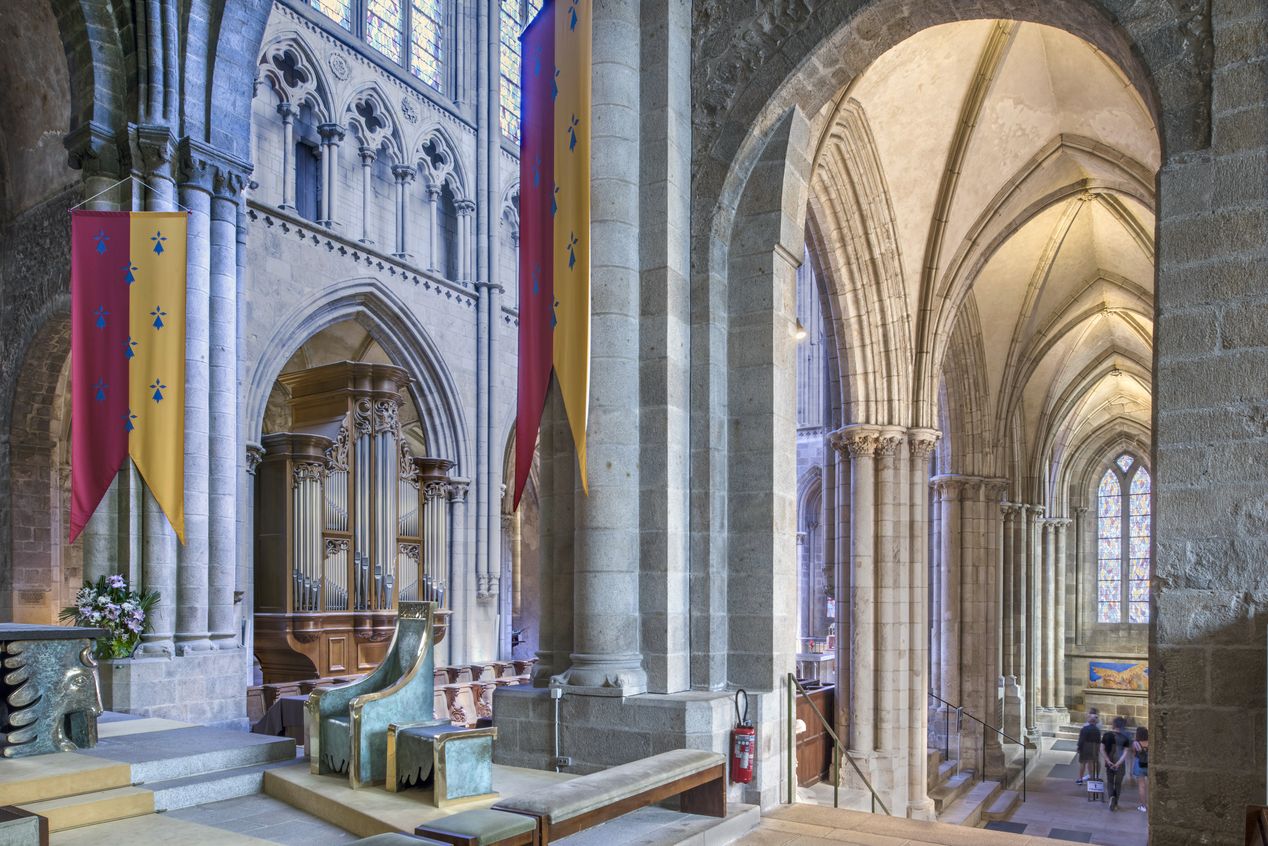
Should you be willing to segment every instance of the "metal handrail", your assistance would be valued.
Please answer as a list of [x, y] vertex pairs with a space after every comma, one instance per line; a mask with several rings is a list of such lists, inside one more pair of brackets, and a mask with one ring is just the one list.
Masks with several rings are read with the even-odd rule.
[[795, 709], [796, 691], [805, 697], [815, 715], [833, 742], [833, 774], [834, 808], [839, 808], [840, 767], [842, 755], [849, 762], [871, 795], [872, 813], [875, 813], [878, 803], [886, 815], [892, 815], [856, 762], [846, 749], [838, 736], [822, 713], [793, 673], [788, 673], [788, 788], [787, 795], [789, 804], [794, 804], [797, 786], [795, 772], [796, 746], [796, 714]]
[[[1027, 786], [1028, 753], [1025, 743], [1009, 735], [1000, 728], [989, 724], [974, 715], [963, 707], [955, 705], [929, 690], [928, 695], [944, 705], [949, 709], [955, 709], [958, 715], [965, 716], [983, 726], [981, 763], [982, 769], [982, 780], [986, 779], [986, 733], [988, 729], [993, 731], [1007, 741], [1020, 745], [1023, 752], [1022, 787], [1022, 802], [1026, 801]], [[946, 725], [944, 729], [945, 756], [949, 758], [949, 726], [950, 710], [946, 714]]]

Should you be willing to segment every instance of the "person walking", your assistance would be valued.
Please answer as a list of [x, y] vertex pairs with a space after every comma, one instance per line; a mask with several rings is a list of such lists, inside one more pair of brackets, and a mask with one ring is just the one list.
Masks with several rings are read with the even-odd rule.
[[1110, 811], [1117, 810], [1126, 768], [1126, 762], [1133, 740], [1126, 732], [1126, 719], [1117, 715], [1113, 720], [1113, 730], [1104, 734], [1101, 740], [1101, 755], [1106, 767], [1106, 788], [1110, 798]]
[[1097, 708], [1090, 708], [1087, 715], [1087, 722], [1080, 730], [1077, 743], [1078, 747], [1079, 773], [1075, 784], [1083, 785], [1087, 777], [1095, 777], [1097, 770], [1096, 764], [1099, 754], [1099, 748], [1101, 737], [1101, 730], [1099, 726], [1099, 716]]
[[1132, 773], [1137, 785], [1139, 804], [1137, 810], [1143, 813], [1147, 812], [1148, 786], [1149, 733], [1146, 727], [1139, 726], [1136, 730], [1132, 748], [1133, 756]]

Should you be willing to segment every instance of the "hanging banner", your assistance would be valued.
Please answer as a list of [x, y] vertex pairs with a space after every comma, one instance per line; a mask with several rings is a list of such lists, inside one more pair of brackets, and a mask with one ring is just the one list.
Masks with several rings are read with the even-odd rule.
[[590, 354], [590, 199], [591, 115], [591, 3], [587, 0], [548, 1], [523, 33], [521, 46], [520, 315], [514, 504], [518, 504], [530, 471], [552, 368], [561, 392], [576, 447], [583, 488], [588, 488], [586, 456]]
[[183, 544], [184, 540], [184, 437], [186, 238], [188, 219], [187, 212], [116, 212], [72, 211], [71, 289], [72, 309], [72, 428], [70, 541], [74, 541], [86, 525], [124, 461], [129, 455]]

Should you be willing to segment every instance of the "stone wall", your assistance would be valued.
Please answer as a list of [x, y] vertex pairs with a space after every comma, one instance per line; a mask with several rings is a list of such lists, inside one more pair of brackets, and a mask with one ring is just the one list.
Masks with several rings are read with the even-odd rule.
[[1265, 643], [1268, 636], [1268, 583], [1263, 558], [1268, 545], [1268, 412], [1268, 333], [1263, 319], [1268, 288], [1268, 94], [1268, 9], [1259, 3], [1218, 0], [1211, 5], [1215, 69], [1211, 81], [1212, 130], [1210, 147], [1190, 151], [1172, 143], [1160, 177], [1158, 306], [1154, 419], [1154, 612], [1150, 635], [1153, 806], [1150, 819], [1153, 844], [1240, 843], [1245, 804], [1265, 802]]

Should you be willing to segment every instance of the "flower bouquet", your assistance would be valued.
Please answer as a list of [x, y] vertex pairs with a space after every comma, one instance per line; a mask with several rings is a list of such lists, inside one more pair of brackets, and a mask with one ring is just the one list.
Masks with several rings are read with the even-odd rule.
[[63, 621], [71, 621], [80, 626], [103, 628], [109, 633], [97, 641], [94, 652], [98, 659], [126, 658], [131, 656], [141, 639], [141, 635], [151, 629], [150, 613], [160, 598], [158, 591], [138, 592], [129, 590], [126, 580], [122, 575], [101, 576], [95, 583], [85, 581], [83, 588], [76, 594], [75, 605], [63, 609], [58, 617]]

